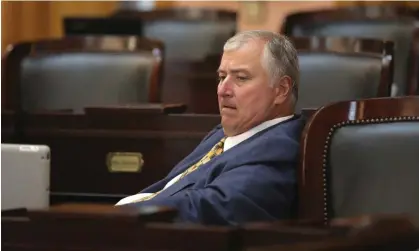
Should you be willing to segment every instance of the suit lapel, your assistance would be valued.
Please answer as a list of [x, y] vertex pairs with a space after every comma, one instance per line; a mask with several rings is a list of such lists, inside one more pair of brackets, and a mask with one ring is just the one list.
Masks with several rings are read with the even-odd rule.
[[187, 187], [192, 185], [196, 183], [198, 177], [202, 177], [203, 173], [207, 172], [209, 170], [210, 166], [214, 165], [214, 162], [219, 160], [218, 159], [223, 156], [221, 155], [215, 157], [206, 163], [202, 165], [197, 169], [176, 182], [162, 192], [162, 194], [167, 192], [167, 196], [170, 196]]
[[[160, 194], [170, 196], [187, 187], [195, 184], [198, 177], [202, 177], [203, 172], [207, 172], [211, 166], [216, 166], [218, 161], [225, 161], [226, 155], [222, 154], [215, 157], [211, 160], [183, 178], [179, 180], [166, 189]], [[177, 170], [172, 173], [171, 177], [168, 177], [168, 181], [174, 178], [183, 172], [197, 162], [206, 154], [210, 151], [213, 146], [219, 142], [224, 135], [223, 131], [221, 130], [214, 134], [212, 138], [207, 139], [206, 145], [200, 149], [188, 159], [186, 159], [178, 166]], [[287, 122], [297, 119], [295, 115], [294, 118], [277, 124], [252, 136], [231, 149], [227, 150], [231, 153], [230, 154], [236, 151], [240, 151], [240, 149], [250, 142], [259, 135], [265, 133], [270, 130], [278, 126], [281, 126]]]
[[[192, 185], [196, 182], [196, 178], [200, 176], [202, 172], [206, 172], [208, 167], [211, 163], [221, 156], [217, 156], [212, 159], [206, 163], [202, 165], [195, 170], [173, 184], [162, 192], [162, 194], [166, 193], [170, 196], [179, 191], [190, 185]], [[214, 145], [218, 143], [224, 135], [223, 131], [220, 133], [216, 133], [212, 139], [208, 139], [208, 141], [205, 147], [202, 147], [202, 150], [188, 160], [185, 160], [181, 167], [173, 173], [169, 179], [169, 181], [179, 175], [185, 171], [190, 167], [195, 164], [211, 150], [214, 146]]]
[[198, 147], [191, 155], [186, 158], [175, 167], [168, 177], [169, 181], [178, 175], [182, 173], [188, 168], [195, 164], [210, 151], [214, 145], [218, 143], [224, 135], [223, 130], [218, 130], [217, 132], [212, 135], [212, 137], [208, 138], [206, 141], [201, 143], [201, 147], [198, 146]]

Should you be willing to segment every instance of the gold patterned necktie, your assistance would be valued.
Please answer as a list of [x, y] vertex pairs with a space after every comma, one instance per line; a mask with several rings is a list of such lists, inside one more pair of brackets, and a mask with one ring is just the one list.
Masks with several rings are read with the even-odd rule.
[[[205, 164], [215, 157], [223, 153], [224, 143], [227, 137], [223, 137], [207, 154], [196, 163], [183, 172], [176, 181], [177, 182], [183, 178], [190, 173], [198, 169], [200, 166]], [[134, 201], [130, 203], [132, 203], [139, 202], [148, 200], [154, 197], [164, 190], [162, 188], [162, 190]]]

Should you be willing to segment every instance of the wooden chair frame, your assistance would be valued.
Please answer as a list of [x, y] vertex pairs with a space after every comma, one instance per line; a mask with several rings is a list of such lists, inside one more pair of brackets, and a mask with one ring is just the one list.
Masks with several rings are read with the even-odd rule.
[[298, 169], [299, 203], [299, 218], [321, 220], [326, 224], [334, 217], [331, 214], [331, 205], [328, 191], [329, 185], [328, 166], [328, 154], [331, 138], [336, 130], [342, 127], [361, 124], [367, 124], [388, 123], [394, 121], [419, 121], [419, 97], [415, 96], [408, 96], [406, 97], [382, 98], [368, 99], [356, 101], [345, 101], [339, 102], [323, 107], [316, 112], [305, 127], [301, 141], [301, 161]]
[[65, 37], [60, 39], [42, 40], [30, 42], [25, 42], [10, 46], [2, 60], [5, 65], [4, 73], [2, 76], [2, 109], [8, 109], [20, 111], [21, 107], [20, 73], [21, 63], [27, 57], [50, 54], [79, 52], [94, 53], [124, 53], [143, 52], [150, 53], [157, 58], [153, 67], [148, 97], [149, 102], [159, 102], [162, 77], [162, 67], [164, 63], [164, 45], [162, 42], [145, 38], [132, 36], [76, 36], [72, 37]]

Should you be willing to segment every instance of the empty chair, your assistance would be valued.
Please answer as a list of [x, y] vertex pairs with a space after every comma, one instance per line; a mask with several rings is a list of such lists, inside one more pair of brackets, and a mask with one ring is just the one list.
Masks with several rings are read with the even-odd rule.
[[[160, 40], [164, 42], [166, 50], [166, 57], [169, 59], [175, 59], [204, 60], [206, 56], [216, 54], [221, 54], [224, 42], [236, 32], [237, 23], [236, 18], [236, 13], [232, 11], [191, 8], [176, 8], [172, 9], [159, 9], [150, 11], [120, 10], [105, 18], [95, 18], [69, 17], [64, 20], [65, 36], [85, 34], [114, 34], [139, 35]], [[125, 23], [124, 27], [116, 24]]]
[[179, 59], [202, 60], [209, 55], [217, 54], [221, 54], [224, 42], [236, 32], [237, 28], [237, 21], [236, 12], [232, 11], [211, 9], [191, 8], [170, 8], [166, 9], [158, 9], [150, 11], [130, 11], [122, 10], [115, 13], [113, 17], [134, 19], [139, 19], [143, 20], [143, 33], [145, 37], [155, 38], [164, 42], [166, 47], [166, 55], [168, 59]]
[[114, 105], [158, 102], [160, 98], [161, 67], [163, 59], [163, 46], [162, 42], [136, 37], [96, 36], [86, 37], [80, 36], [52, 40], [48, 40], [16, 44], [7, 54], [5, 60], [6, 64], [5, 81], [7, 97], [12, 97], [6, 104], [6, 109], [22, 109], [29, 112], [44, 110], [72, 110], [77, 113], [81, 113], [86, 106], [93, 106]]
[[298, 95], [297, 110], [308, 109], [316, 109], [329, 103], [338, 101], [378, 97], [383, 96], [390, 96], [390, 88], [392, 77], [392, 63], [393, 43], [376, 40], [360, 39], [340, 37], [290, 37], [298, 51], [300, 70], [300, 82], [298, 88]]
[[336, 9], [295, 13], [287, 16], [281, 31], [290, 36], [342, 36], [385, 40], [389, 40], [395, 42], [395, 69], [392, 90], [392, 95], [397, 96], [417, 93], [418, 89], [418, 80], [417, 67], [418, 51], [415, 47], [418, 42], [418, 36], [417, 23], [415, 19], [407, 14], [403, 15], [395, 11], [391, 12], [380, 11], [371, 13], [361, 9], [346, 8], [348, 9]]
[[362, 215], [377, 214], [407, 214], [419, 224], [419, 97], [410, 96], [408, 97], [380, 98], [355, 101], [340, 102], [323, 107], [315, 114], [306, 126], [302, 141], [301, 165], [299, 169], [299, 183], [300, 217], [321, 220], [327, 223], [333, 218], [357, 217]]
[[112, 34], [122, 34], [142, 36], [161, 40], [165, 45], [164, 79], [162, 86], [162, 101], [166, 103], [187, 103], [189, 113], [218, 113], [216, 94], [217, 83], [215, 73], [218, 68], [225, 41], [236, 32], [237, 26], [236, 13], [232, 11], [191, 8], [175, 8], [173, 9], [159, 9], [150, 11], [120, 10], [108, 17], [93, 18], [89, 17], [69, 17], [64, 20], [65, 36]]

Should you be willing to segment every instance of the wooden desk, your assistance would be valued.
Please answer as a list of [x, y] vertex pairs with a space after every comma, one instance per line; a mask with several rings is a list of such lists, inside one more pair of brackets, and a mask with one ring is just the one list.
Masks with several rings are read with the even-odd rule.
[[[119, 208], [108, 208], [101, 206], [84, 209], [85, 205], [72, 205], [53, 208], [48, 211], [29, 212], [26, 216], [8, 216], [2, 215], [3, 245], [4, 250], [24, 250], [28, 251], [61, 250], [151, 250], [194, 251], [198, 250], [209, 251], [231, 251], [316, 250], [353, 250], [353, 248], [365, 248], [359, 250], [368, 250], [372, 247], [381, 250], [397, 250], [396, 247], [406, 250], [413, 250], [418, 245], [419, 235], [417, 229], [410, 222], [403, 218], [368, 220], [351, 226], [345, 225], [338, 228], [330, 226], [300, 226], [294, 222], [254, 224], [242, 227], [227, 227], [203, 226], [188, 224], [176, 224], [146, 220], [143, 212], [136, 212]], [[155, 208], [155, 216], [166, 210]], [[98, 209], [98, 214], [91, 213]]]
[[49, 146], [51, 150], [51, 203], [74, 202], [93, 202], [114, 204], [122, 198], [136, 193], [166, 176], [178, 162], [191, 153], [202, 140], [220, 121], [220, 115], [183, 114], [184, 106], [149, 104], [138, 106], [101, 107], [86, 108], [85, 114], [75, 114], [68, 112], [45, 112], [33, 114], [20, 114], [19, 142], [27, 144], [44, 144]]
[[[52, 250], [56, 251], [63, 250], [168, 250], [197, 250], [197, 245], [201, 246], [198, 250], [211, 251], [215, 250], [222, 251], [238, 250], [237, 229], [226, 227], [206, 227], [195, 225], [165, 223], [173, 211], [166, 208], [144, 209], [140, 212], [125, 209], [121, 207], [111, 207], [104, 205], [64, 205], [58, 207], [54, 207], [49, 210], [27, 212], [27, 214], [16, 215], [7, 217], [2, 214], [2, 226], [3, 230], [2, 241], [4, 250]], [[91, 213], [97, 209], [99, 213]]]

